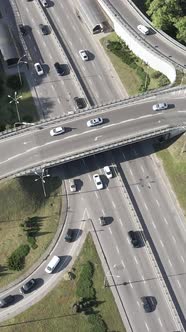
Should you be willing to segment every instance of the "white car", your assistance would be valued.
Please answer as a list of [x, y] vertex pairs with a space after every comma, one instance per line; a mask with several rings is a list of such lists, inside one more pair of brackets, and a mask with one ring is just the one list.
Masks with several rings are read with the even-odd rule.
[[76, 192], [77, 188], [76, 187], [75, 181], [72, 179], [70, 180], [69, 181], [70, 191], [72, 192]]
[[90, 127], [96, 126], [102, 124], [103, 123], [103, 119], [100, 117], [93, 119], [87, 121], [87, 126]]
[[149, 28], [145, 27], [147, 26], [142, 25], [138, 25], [137, 27], [140, 32], [146, 35], [148, 35], [150, 31]]
[[152, 106], [152, 109], [155, 111], [163, 110], [168, 108], [168, 104], [166, 103], [158, 103], [160, 104], [156, 104]]
[[98, 190], [103, 189], [103, 184], [101, 180], [99, 175], [98, 174], [94, 174], [93, 177], [93, 179]]
[[109, 166], [105, 166], [103, 169], [105, 174], [108, 179], [112, 178], [113, 176], [113, 175]]
[[57, 127], [51, 130], [50, 131], [50, 135], [52, 136], [56, 136], [64, 133], [65, 132], [65, 128], [63, 127]]
[[88, 61], [88, 55], [86, 51], [84, 50], [79, 50], [79, 54], [82, 60], [84, 61]]
[[37, 74], [40, 76], [44, 74], [44, 72], [40, 63], [35, 63], [34, 66]]

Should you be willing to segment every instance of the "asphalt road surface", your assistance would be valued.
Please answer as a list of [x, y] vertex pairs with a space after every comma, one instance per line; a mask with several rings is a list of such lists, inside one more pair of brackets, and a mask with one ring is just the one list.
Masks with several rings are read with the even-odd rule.
[[[107, 110], [100, 113], [89, 115], [82, 114], [80, 117], [74, 118], [65, 122], [59, 122], [52, 126], [50, 124], [42, 129], [36, 131], [33, 126], [29, 131], [0, 141], [0, 178], [1, 177], [38, 165], [54, 160], [97, 147], [109, 143], [118, 141], [126, 137], [134, 136], [143, 132], [162, 127], [178, 125], [182, 124], [185, 120], [185, 102], [184, 98], [168, 98], [170, 104], [169, 109], [161, 112], [152, 111], [152, 106], [156, 101], [156, 97], [146, 101], [140, 102], [113, 110]], [[86, 121], [97, 116], [103, 117], [104, 121], [103, 125], [88, 129]], [[49, 131], [53, 128], [60, 125], [66, 127], [66, 133], [55, 137], [51, 137]]]

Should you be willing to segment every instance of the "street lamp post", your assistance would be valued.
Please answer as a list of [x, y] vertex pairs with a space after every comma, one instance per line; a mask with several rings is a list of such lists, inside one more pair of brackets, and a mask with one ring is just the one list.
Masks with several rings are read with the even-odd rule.
[[20, 116], [18, 108], [19, 100], [20, 98], [21, 100], [22, 96], [18, 96], [16, 90], [14, 93], [14, 97], [13, 97], [9, 95], [8, 94], [8, 98], [11, 98], [11, 101], [9, 103], [11, 104], [13, 101], [15, 103], [16, 109], [18, 120], [20, 123], [21, 121]]
[[107, 287], [107, 277], [113, 277], [120, 278], [120, 276], [118, 275], [114, 275], [111, 273], [109, 274], [107, 273], [104, 278], [104, 287]]
[[21, 87], [22, 86], [22, 82], [20, 70], [19, 64], [22, 63], [26, 64], [29, 62], [25, 61], [22, 61], [22, 59], [27, 55], [25, 54], [21, 57], [20, 57], [17, 63], [17, 67], [20, 83]]
[[40, 178], [34, 180], [37, 181], [40, 179], [41, 180], [44, 196], [45, 198], [46, 196], [45, 184], [44, 186], [45, 182], [44, 178], [49, 177], [50, 177], [50, 174], [48, 174], [44, 175], [45, 169], [41, 169], [41, 174], [37, 173], [37, 171], [33, 172]]

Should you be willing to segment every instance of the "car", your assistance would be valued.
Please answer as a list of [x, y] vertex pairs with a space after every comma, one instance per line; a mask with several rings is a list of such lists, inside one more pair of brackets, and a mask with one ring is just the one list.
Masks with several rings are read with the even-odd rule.
[[64, 75], [65, 71], [64, 65], [60, 64], [59, 62], [55, 62], [54, 65], [55, 68], [59, 76], [60, 74], [60, 76]]
[[75, 181], [72, 179], [69, 180], [70, 191], [72, 192], [76, 192], [77, 188], [76, 187]]
[[105, 226], [106, 225], [106, 221], [104, 217], [102, 216], [99, 218], [99, 222], [101, 226]]
[[48, 25], [40, 24], [39, 23], [39, 27], [42, 32], [43, 35], [47, 35], [50, 34], [50, 29]]
[[83, 61], [88, 61], [88, 56], [87, 51], [83, 50], [79, 50], [79, 54], [80, 56]]
[[166, 103], [158, 103], [160, 104], [156, 104], [152, 106], [152, 109], [155, 111], [163, 110], [168, 108], [168, 104]]
[[63, 127], [57, 127], [55, 128], [50, 130], [50, 134], [51, 136], [55, 136], [65, 133], [65, 128]]
[[100, 117], [97, 118], [88, 120], [87, 122], [87, 126], [89, 127], [93, 127], [99, 125], [103, 123], [103, 119]]
[[31, 291], [36, 284], [36, 280], [32, 278], [33, 279], [31, 279], [27, 282], [20, 288], [20, 292], [21, 294], [25, 294]]
[[74, 101], [78, 109], [82, 109], [86, 107], [86, 102], [84, 98], [74, 97]]
[[48, 7], [48, 3], [47, 0], [40, 0], [43, 7]]
[[44, 74], [44, 72], [40, 63], [38, 62], [39, 63], [35, 63], [34, 66], [37, 74], [40, 76]]
[[20, 31], [23, 36], [27, 35], [27, 31], [26, 26], [25, 26], [22, 24], [20, 24], [19, 27]]
[[1, 299], [0, 300], [0, 308], [6, 307], [13, 303], [15, 298], [15, 296], [11, 295], [9, 295]]
[[112, 178], [113, 176], [113, 175], [109, 166], [105, 166], [103, 169], [105, 174], [108, 179]]
[[68, 228], [70, 229], [67, 230], [67, 232], [65, 236], [65, 241], [67, 242], [71, 242], [73, 238], [73, 232], [74, 234], [73, 229]]
[[98, 174], [94, 174], [93, 177], [93, 179], [98, 190], [103, 189], [103, 184], [99, 175]]
[[150, 32], [149, 28], [145, 27], [147, 26], [142, 25], [138, 25], [137, 27], [140, 32], [146, 35], [148, 35]]
[[133, 246], [133, 247], [138, 248], [140, 245], [139, 239], [136, 232], [131, 230], [131, 231], [128, 232], [128, 234], [130, 241]]
[[149, 296], [144, 296], [146, 297], [141, 297], [141, 301], [144, 309], [146, 313], [147, 312], [148, 313], [153, 311], [154, 309], [153, 303], [150, 298]]

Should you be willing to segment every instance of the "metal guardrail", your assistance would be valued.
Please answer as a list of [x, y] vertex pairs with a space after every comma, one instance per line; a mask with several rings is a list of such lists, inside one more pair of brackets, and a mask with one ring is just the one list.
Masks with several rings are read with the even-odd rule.
[[46, 160], [40, 162], [32, 167], [28, 167], [19, 172], [20, 171], [14, 171], [10, 173], [6, 176], [4, 177], [0, 177], [0, 178], [13, 177], [17, 177], [26, 175], [30, 175], [36, 171], [40, 171], [41, 168], [49, 168], [54, 166], [57, 165], [65, 163], [82, 158], [92, 155], [96, 153], [99, 153], [116, 148], [129, 144], [131, 144], [139, 141], [148, 139], [156, 137], [170, 133], [172, 131], [185, 132], [186, 128], [184, 126], [180, 125], [178, 126], [166, 126], [158, 128], [155, 130], [149, 130], [145, 133], [141, 133], [133, 136], [131, 135], [125, 138], [121, 139], [116, 142], [112, 143], [112, 142], [105, 144], [101, 146], [90, 149], [85, 149], [87, 150], [76, 152], [78, 153], [73, 153], [64, 157], [55, 159], [49, 162], [45, 161]]
[[137, 34], [136, 30], [132, 29], [134, 28], [128, 24], [128, 23], [121, 15], [113, 6], [110, 2], [109, 0], [100, 0], [98, 1], [104, 3], [107, 7], [111, 11], [113, 15], [120, 23], [123, 26], [134, 36], [136, 40], [139, 40], [141, 44], [142, 44], [147, 48], [151, 50], [154, 54], [156, 54], [162, 58], [164, 58], [167, 62], [171, 63], [170, 62], [176, 67], [174, 68], [184, 69], [185, 71], [185, 67], [177, 62], [171, 58], [168, 57], [164, 54], [158, 50], [153, 48], [152, 45], [145, 40]]

